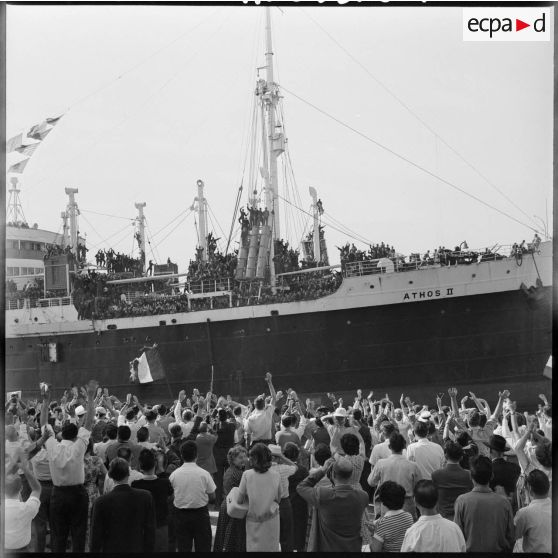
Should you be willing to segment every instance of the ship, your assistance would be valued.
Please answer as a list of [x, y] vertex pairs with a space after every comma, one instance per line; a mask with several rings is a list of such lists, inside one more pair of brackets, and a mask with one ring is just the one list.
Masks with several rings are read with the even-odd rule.
[[[433, 403], [436, 395], [454, 385], [462, 395], [477, 390], [495, 399], [501, 389], [509, 389], [520, 404], [535, 401], [538, 393], [549, 391], [543, 372], [551, 354], [552, 239], [547, 238], [525, 245], [502, 245], [483, 250], [469, 249], [465, 242], [452, 249], [441, 249], [434, 254], [403, 256], [388, 246], [364, 256], [352, 245], [342, 249], [341, 265], [330, 265], [322, 216], [324, 209], [315, 189], [311, 187], [310, 229], [302, 240], [302, 265], [292, 265], [279, 254], [293, 255], [281, 237], [277, 161], [287, 148], [279, 110], [280, 90], [274, 78], [270, 10], [266, 7], [266, 78], [258, 76], [255, 95], [261, 143], [261, 190], [249, 186], [247, 210], [240, 208], [241, 186], [235, 208], [240, 230], [237, 251], [221, 254], [216, 253], [213, 233], [209, 231], [203, 179], [196, 182], [197, 194], [191, 209], [197, 216], [199, 242], [189, 272], [181, 274], [169, 260], [166, 265], [147, 266], [144, 215], [145, 203], [135, 203], [138, 210], [136, 237], [140, 254], [135, 264], [114, 274], [100, 262], [89, 267], [77, 227], [77, 189], [65, 189], [70, 199], [65, 213], [70, 231], [63, 236], [69, 247], [45, 258], [45, 295], [34, 300], [21, 298], [6, 308], [6, 389], [37, 397], [41, 381], [51, 385], [56, 399], [71, 385], [83, 385], [93, 378], [121, 398], [132, 392], [144, 402], [173, 401], [180, 390], [205, 389], [243, 401], [264, 391], [264, 374], [271, 371], [275, 386], [320, 401], [330, 391], [350, 403], [357, 387], [398, 398], [402, 392], [416, 401]], [[148, 383], [130, 382], [130, 366], [143, 351], [156, 348], [165, 377]], [[219, 255], [221, 275], [203, 275]], [[94, 291], [84, 295], [83, 283], [93, 277], [98, 283]]]

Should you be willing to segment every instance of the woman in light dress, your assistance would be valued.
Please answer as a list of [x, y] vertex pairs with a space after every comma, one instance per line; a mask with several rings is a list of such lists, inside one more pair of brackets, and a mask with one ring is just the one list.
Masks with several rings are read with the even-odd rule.
[[239, 503], [248, 500], [248, 512], [246, 518], [246, 552], [279, 552], [280, 548], [279, 543], [280, 528], [279, 505], [281, 498], [279, 473], [271, 469], [272, 459], [271, 453], [267, 446], [261, 443], [256, 443], [250, 451], [250, 464], [252, 468], [244, 472], [241, 479], [239, 489]]

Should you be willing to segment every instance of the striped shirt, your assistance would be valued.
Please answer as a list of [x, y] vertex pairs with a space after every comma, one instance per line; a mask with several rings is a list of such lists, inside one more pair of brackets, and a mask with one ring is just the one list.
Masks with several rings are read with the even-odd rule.
[[374, 534], [375, 539], [382, 543], [382, 551], [387, 552], [400, 552], [406, 531], [413, 525], [413, 518], [411, 514], [401, 509], [402, 510], [390, 510], [381, 518], [375, 523]]
[[296, 466], [292, 465], [273, 463], [272, 468], [279, 473], [281, 481], [280, 482], [280, 488], [281, 498], [289, 498], [289, 483], [288, 479], [296, 472], [297, 468]]

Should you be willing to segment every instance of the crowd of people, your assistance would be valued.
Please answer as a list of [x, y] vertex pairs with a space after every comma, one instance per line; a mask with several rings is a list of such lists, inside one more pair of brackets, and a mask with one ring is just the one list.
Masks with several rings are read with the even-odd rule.
[[121, 252], [115, 252], [111, 247], [107, 250], [99, 249], [95, 255], [95, 259], [97, 267], [106, 268], [108, 273], [129, 273], [142, 274], [143, 270], [143, 263], [141, 258], [134, 258]]
[[[256, 551], [360, 552], [364, 547], [372, 552], [551, 552], [552, 410], [546, 396], [522, 413], [506, 389], [498, 393], [494, 408], [470, 391], [459, 401], [457, 388], [448, 388], [449, 405], [443, 405], [444, 393], [437, 393], [435, 406], [422, 405], [401, 394], [398, 406], [387, 394], [380, 399], [359, 389], [349, 402], [330, 393], [319, 402], [303, 398], [290, 388], [276, 392], [270, 372], [265, 375], [268, 391], [240, 403], [225, 395], [180, 392], [171, 406], [160, 402], [143, 402], [129, 393], [123, 402], [93, 381], [80, 388], [73, 386], [55, 400], [51, 386], [40, 384], [40, 400], [24, 400], [14, 393], [7, 402], [5, 418], [5, 549], [10, 551], [97, 552], [180, 552], [195, 551], [233, 552]], [[217, 516], [216, 531], [212, 533], [210, 509]]]
[[274, 250], [274, 256], [273, 260], [275, 263], [275, 270], [277, 274], [296, 271], [300, 271], [299, 258], [300, 254], [299, 251], [290, 247], [288, 242], [287, 242], [282, 239], [275, 241]]

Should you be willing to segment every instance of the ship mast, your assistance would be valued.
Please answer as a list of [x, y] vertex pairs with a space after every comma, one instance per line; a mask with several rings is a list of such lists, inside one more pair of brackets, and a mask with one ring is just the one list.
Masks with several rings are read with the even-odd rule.
[[135, 203], [135, 207], [138, 211], [138, 215], [136, 219], [138, 226], [139, 240], [140, 257], [142, 268], [142, 274], [145, 274], [146, 269], [145, 244], [145, 222], [144, 207], [146, 207], [146, 202], [140, 203]]
[[266, 7], [266, 76], [265, 93], [263, 97], [267, 110], [267, 127], [269, 158], [269, 169], [265, 169], [268, 173], [268, 186], [271, 191], [271, 206], [269, 209], [273, 217], [272, 232], [272, 239], [276, 240], [281, 238], [278, 187], [277, 157], [284, 151], [283, 146], [283, 136], [282, 132], [276, 133], [276, 129], [275, 110], [279, 100], [278, 85], [274, 82], [273, 59], [273, 54], [271, 30], [271, 16], [270, 7]]
[[201, 259], [206, 262], [208, 261], [207, 240], [208, 233], [207, 228], [207, 201], [204, 196], [204, 182], [201, 180], [197, 180], [198, 194], [195, 198], [192, 208], [193, 210], [197, 201], [198, 225], [199, 247], [201, 250]]
[[320, 247], [319, 214], [319, 210], [317, 200], [317, 193], [315, 188], [309, 186], [309, 192], [312, 198], [313, 220], [313, 243], [314, 259], [317, 266], [319, 265], [321, 260]]
[[69, 215], [67, 211], [63, 211], [62, 213], [61, 211], [61, 217], [63, 222], [62, 239], [62, 248], [67, 248], [65, 247], [69, 245], [68, 230], [68, 221]]
[[70, 221], [70, 247], [72, 252], [78, 260], [78, 239], [77, 216], [79, 212], [77, 205], [74, 195], [79, 192], [77, 188], [65, 188], [65, 192], [69, 197], [68, 209]]
[[16, 226], [20, 224], [27, 224], [23, 211], [21, 203], [19, 196], [20, 190], [17, 188], [18, 184], [18, 180], [16, 177], [12, 177], [10, 180], [12, 187], [9, 191], [9, 197], [7, 218], [6, 220], [8, 223], [13, 222]]

